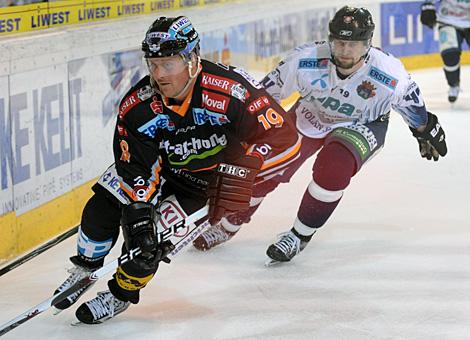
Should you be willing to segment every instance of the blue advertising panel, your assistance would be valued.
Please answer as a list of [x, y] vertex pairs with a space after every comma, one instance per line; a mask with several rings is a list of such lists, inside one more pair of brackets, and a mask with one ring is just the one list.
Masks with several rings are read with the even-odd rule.
[[438, 47], [437, 36], [434, 31], [422, 25], [420, 21], [420, 9], [421, 1], [407, 2], [385, 3], [381, 4], [381, 33], [382, 49], [387, 52], [391, 53], [397, 57], [401, 57], [419, 54], [424, 54], [435, 53], [439, 51]]
[[211, 31], [202, 33], [201, 44], [201, 50], [203, 57], [212, 61], [229, 64], [234, 61], [237, 65], [248, 69], [250, 65], [246, 58], [242, 59], [231, 60], [230, 56], [232, 53], [253, 56], [255, 60], [279, 56], [283, 57], [288, 52], [298, 46], [311, 41], [327, 39], [328, 31], [328, 23], [335, 12], [335, 7], [325, 7], [298, 13], [292, 13], [254, 21], [220, 30]]

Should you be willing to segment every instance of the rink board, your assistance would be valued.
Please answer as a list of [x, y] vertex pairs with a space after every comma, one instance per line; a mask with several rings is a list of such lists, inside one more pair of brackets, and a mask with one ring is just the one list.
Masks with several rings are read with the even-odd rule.
[[152, 14], [155, 15], [166, 11], [185, 10], [189, 8], [201, 8], [207, 5], [225, 3], [234, 0], [89, 0], [85, 1], [81, 0], [63, 0], [46, 3], [38, 3], [27, 5], [0, 8], [0, 37], [7, 35], [41, 30], [49, 28], [66, 26], [76, 24], [82, 24], [98, 22], [126, 17]]
[[[51, 31], [44, 36], [26, 37], [22, 39], [0, 41], [9, 54], [0, 56], [0, 146], [1, 150], [0, 233], [0, 259], [12, 259], [79, 223], [81, 210], [91, 192], [90, 188], [96, 178], [113, 160], [111, 143], [116, 109], [122, 96], [132, 84], [145, 74], [138, 47], [142, 33], [154, 16], [143, 16], [141, 21], [125, 21], [136, 25], [127, 27], [130, 35], [116, 41], [116, 31], [120, 23], [96, 26], [97, 33], [94, 37], [82, 27], [63, 32]], [[239, 11], [238, 21], [210, 22], [207, 17], [216, 18], [222, 7], [201, 13], [197, 8], [188, 14], [202, 34], [202, 56], [210, 60], [242, 66], [247, 69], [268, 73], [288, 51], [304, 42], [326, 38], [327, 24], [338, 6], [320, 7], [305, 0], [297, 0], [300, 5], [287, 9], [279, 2], [273, 1], [269, 9], [256, 11], [255, 1], [247, 1], [243, 8], [227, 3], [226, 12]], [[376, 19], [377, 26], [374, 44], [379, 46], [383, 41], [400, 56], [400, 49], [409, 50], [409, 46], [419, 42], [419, 25], [416, 20], [416, 7], [420, 2], [410, 2], [410, 26], [404, 31], [399, 30], [402, 13], [394, 17], [392, 5], [375, 3], [369, 6]], [[439, 66], [441, 62], [438, 53], [422, 56], [423, 50], [414, 50], [415, 55], [403, 55], [404, 64], [410, 68]], [[463, 63], [470, 63], [469, 53], [465, 52]], [[83, 38], [90, 42], [89, 46], [78, 45]], [[387, 16], [380, 15], [386, 10]]]

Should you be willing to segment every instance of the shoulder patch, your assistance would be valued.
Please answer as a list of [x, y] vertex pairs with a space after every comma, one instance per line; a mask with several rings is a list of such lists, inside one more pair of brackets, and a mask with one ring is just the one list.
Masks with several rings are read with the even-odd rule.
[[371, 67], [370, 72], [369, 70], [368, 76], [377, 82], [393, 90], [395, 89], [398, 83], [398, 79], [397, 79], [378, 69], [374, 67]]
[[260, 97], [255, 99], [250, 103], [248, 104], [247, 109], [249, 113], [254, 114], [267, 106], [268, 106], [271, 104], [269, 100], [266, 96], [262, 96]]
[[127, 113], [135, 106], [139, 103], [141, 102], [137, 94], [137, 90], [126, 97], [124, 101], [121, 104], [119, 108], [119, 119], [122, 120]]
[[262, 87], [262, 85], [253, 77], [243, 69], [241, 68], [234, 68], [234, 70], [232, 70], [240, 75], [251, 84], [254, 88], [259, 89], [263, 88]]
[[142, 101], [144, 101], [152, 97], [152, 96], [155, 92], [152, 86], [148, 85], [146, 85], [138, 90], [137, 93], [137, 97]]
[[201, 86], [208, 89], [222, 92], [238, 99], [244, 102], [248, 98], [250, 94], [243, 85], [239, 83], [232, 79], [223, 77], [209, 73], [202, 72]]
[[371, 82], [367, 81], [363, 81], [356, 89], [359, 96], [366, 100], [375, 96], [376, 94], [376, 88]]

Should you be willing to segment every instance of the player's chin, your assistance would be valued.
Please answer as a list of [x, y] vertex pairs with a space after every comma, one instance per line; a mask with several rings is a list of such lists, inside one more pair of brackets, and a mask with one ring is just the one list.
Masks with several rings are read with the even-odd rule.
[[355, 65], [354, 60], [350, 59], [344, 59], [338, 58], [336, 61], [336, 65], [341, 68], [345, 69], [349, 69], [353, 67]]
[[158, 86], [162, 94], [166, 97], [167, 97], [171, 98], [174, 93], [173, 85], [172, 87], [171, 84], [162, 84]]

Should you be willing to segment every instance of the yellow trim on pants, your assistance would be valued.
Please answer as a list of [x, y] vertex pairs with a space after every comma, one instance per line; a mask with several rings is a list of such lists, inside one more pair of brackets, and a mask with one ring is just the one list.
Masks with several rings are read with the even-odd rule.
[[132, 276], [124, 272], [121, 266], [117, 268], [116, 275], [116, 281], [119, 287], [125, 290], [130, 291], [134, 291], [142, 289], [153, 277], [156, 274], [151, 274], [145, 277], [138, 277]]

